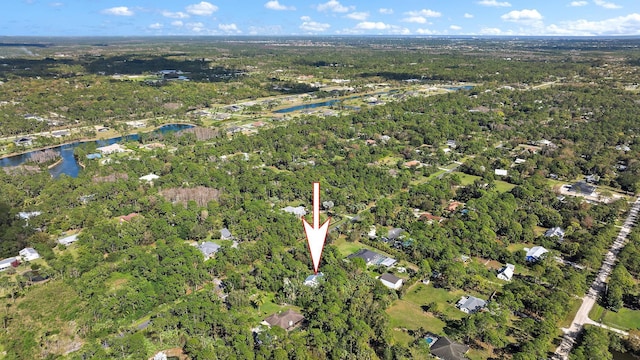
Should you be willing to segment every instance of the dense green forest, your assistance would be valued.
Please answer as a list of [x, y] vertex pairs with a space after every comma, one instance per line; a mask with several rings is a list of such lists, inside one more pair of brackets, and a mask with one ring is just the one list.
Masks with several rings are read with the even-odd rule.
[[[24, 247], [34, 247], [42, 258], [0, 272], [3, 328], [0, 344], [5, 359], [147, 359], [161, 350], [175, 349], [192, 359], [430, 359], [426, 336], [429, 332], [469, 346], [471, 359], [547, 359], [596, 275], [640, 184], [637, 93], [624, 87], [638, 77], [638, 65], [624, 50], [614, 59], [606, 52], [585, 51], [572, 59], [540, 42], [510, 44], [509, 50], [482, 43], [489, 55], [443, 50], [447, 43], [411, 40], [394, 49], [381, 38], [375, 48], [337, 41], [325, 50], [222, 42], [211, 45], [167, 43], [174, 51], [154, 57], [150, 49], [130, 50], [126, 44], [97, 56], [77, 48], [72, 59], [56, 59], [54, 53], [69, 51], [64, 43], [45, 57], [4, 59], [10, 65], [0, 69], [0, 95], [10, 103], [0, 107], [2, 136], [49, 130], [48, 124], [23, 115], [58, 113], [78, 121], [76, 126], [105, 125], [118, 129], [122, 120], [147, 119], [186, 122], [217, 130], [204, 140], [192, 133], [170, 133], [122, 142], [126, 151], [93, 161], [85, 157], [97, 150], [94, 143], [74, 149], [83, 167], [78, 177], [52, 177], [44, 166], [0, 170], [0, 257], [16, 256]], [[404, 90], [398, 96], [384, 95], [387, 102], [324, 115], [297, 113], [280, 119], [268, 110], [244, 111], [228, 121], [194, 120], [190, 111], [265, 97], [316, 91], [304, 85], [283, 92], [273, 86], [294, 83], [300, 75], [312, 75], [317, 79], [350, 79], [355, 93], [367, 93], [365, 85], [383, 82]], [[640, 233], [634, 229], [599, 303], [603, 320], [620, 313], [639, 318], [638, 257]], [[323, 218], [333, 218], [320, 268], [325, 278], [316, 288], [303, 284], [312, 267], [300, 219], [281, 210], [289, 205], [311, 208], [311, 183], [322, 183]], [[607, 358], [612, 351], [638, 353], [638, 322], [625, 338], [588, 326], [572, 355], [574, 359]], [[259, 325], [268, 316], [290, 308], [305, 316], [302, 325], [290, 331]], [[113, 74], [155, 76], [162, 69], [179, 69], [190, 75], [190, 82], [116, 79]], [[369, 249], [399, 260], [395, 269], [345, 257], [360, 249]], [[597, 195], [575, 196], [562, 189], [590, 175], [596, 175]], [[465, 294], [488, 300], [488, 309], [466, 315], [454, 305]], [[422, 94], [407, 79], [419, 79], [423, 87], [473, 83], [473, 88]], [[405, 281], [400, 290], [388, 290], [377, 277], [389, 271]], [[228, 133], [230, 127], [261, 120], [268, 124], [256, 131]], [[207, 240], [221, 246], [214, 256], [206, 260], [196, 245]], [[538, 245], [550, 251], [538, 261], [527, 261], [527, 249]], [[495, 277], [504, 264], [515, 264], [515, 276], [508, 282]], [[543, 235], [554, 226], [565, 230], [562, 239]], [[56, 240], [78, 233], [78, 241], [65, 247]], [[138, 180], [149, 172], [160, 176], [151, 183]], [[399, 240], [389, 239], [394, 228], [405, 230]], [[42, 213], [25, 220], [16, 214], [34, 211]], [[221, 229], [229, 229], [234, 239], [224, 238]]]

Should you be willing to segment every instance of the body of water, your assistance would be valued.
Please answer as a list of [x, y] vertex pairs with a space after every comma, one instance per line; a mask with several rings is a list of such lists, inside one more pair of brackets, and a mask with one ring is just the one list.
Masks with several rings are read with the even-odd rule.
[[[65, 174], [72, 177], [77, 177], [81, 168], [74, 156], [74, 151], [76, 147], [89, 143], [94, 143], [98, 147], [106, 146], [124, 141], [135, 141], [139, 140], [140, 134], [131, 134], [126, 136], [107, 139], [83, 142], [76, 142], [51, 148], [53, 150], [59, 152], [62, 158], [62, 162], [48, 170], [55, 179], [62, 174]], [[15, 166], [21, 165], [28, 161], [33, 153], [41, 151], [40, 149], [33, 151], [1, 159], [0, 160], [0, 167]], [[150, 133], [160, 133], [162, 134], [192, 128], [194, 125], [184, 124], [169, 124], [161, 127]]]

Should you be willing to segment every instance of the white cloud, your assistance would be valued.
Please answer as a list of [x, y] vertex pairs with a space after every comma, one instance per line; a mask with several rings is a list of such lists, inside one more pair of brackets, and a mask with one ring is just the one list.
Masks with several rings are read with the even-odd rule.
[[594, 0], [594, 3], [597, 5], [607, 9], [618, 9], [623, 7], [619, 5], [614, 3], [603, 1], [605, 0]]
[[292, 11], [297, 9], [293, 6], [288, 6], [281, 4], [280, 4], [278, 0], [271, 0], [264, 4], [264, 7], [268, 9], [282, 11], [290, 10]]
[[356, 25], [356, 29], [365, 30], [383, 30], [390, 29], [391, 25], [386, 24], [382, 22], [370, 22], [366, 21], [364, 22], [359, 23]]
[[267, 26], [261, 26], [263, 27], [255, 26], [250, 26], [248, 29], [248, 33], [251, 35], [273, 35], [282, 34], [283, 31], [282, 26], [278, 25], [269, 25]]
[[405, 12], [407, 13], [404, 14], [411, 16], [409, 17], [415, 17], [420, 16], [428, 18], [430, 18], [439, 17], [443, 15], [439, 12], [428, 9], [421, 9], [423, 10]]
[[524, 9], [519, 11], [515, 10], [505, 14], [500, 17], [505, 21], [518, 22], [524, 22], [537, 21], [543, 18], [541, 14], [535, 9]]
[[370, 14], [367, 12], [352, 12], [354, 13], [347, 14], [346, 17], [355, 20], [363, 21], [366, 20], [369, 16]]
[[502, 31], [498, 28], [482, 28], [480, 32], [480, 34], [485, 35], [501, 35], [502, 33]]
[[567, 6], [576, 7], [586, 6], [589, 3], [586, 1], [573, 1]]
[[432, 35], [436, 34], [436, 32], [428, 29], [424, 29], [420, 28], [416, 30], [416, 33], [422, 35]]
[[201, 3], [188, 5], [186, 8], [187, 13], [194, 15], [201, 16], [209, 16], [218, 10], [217, 6], [203, 0]]
[[452, 25], [449, 27], [451, 30], [455, 30], [457, 31], [462, 29], [462, 27], [456, 25]]
[[553, 24], [546, 28], [547, 35], [571, 35], [575, 36], [628, 35], [640, 35], [640, 13], [633, 13], [628, 15], [597, 21], [579, 20], [562, 22], [557, 25]]
[[493, 7], [511, 7], [511, 4], [508, 2], [499, 2], [496, 0], [482, 0], [478, 2], [479, 5]]
[[330, 24], [325, 23], [321, 23], [313, 21], [305, 21], [298, 27], [302, 30], [306, 32], [314, 33], [323, 32], [327, 31], [330, 28]]
[[226, 33], [232, 33], [239, 34], [243, 32], [237, 27], [237, 26], [235, 23], [230, 23], [232, 24], [219, 24], [217, 28]]
[[119, 7], [115, 7], [107, 9], [102, 10], [102, 13], [105, 14], [119, 16], [130, 16], [134, 15], [134, 12], [127, 7], [125, 6], [121, 6]]
[[403, 18], [401, 21], [405, 22], [414, 23], [424, 24], [428, 22], [426, 18], [421, 16], [409, 16], [411, 17]]
[[390, 15], [394, 13], [393, 9], [389, 8], [380, 8], [379, 11], [379, 13], [387, 15]]
[[302, 21], [311, 21], [311, 17], [309, 16], [301, 16], [300, 19]]
[[163, 26], [163, 24], [159, 23], [156, 23], [149, 25], [149, 28], [152, 29], [161, 29]]
[[466, 13], [462, 16], [465, 18], [469, 19], [474, 17], [474, 15], [469, 13]]
[[171, 25], [175, 27], [181, 27], [185, 24], [182, 21], [178, 20], [171, 22]]
[[343, 5], [340, 2], [336, 0], [331, 0], [327, 2], [322, 4], [317, 5], [316, 10], [323, 12], [321, 11], [341, 12], [339, 13], [348, 12], [350, 8]]
[[164, 17], [178, 19], [183, 19], [191, 17], [187, 14], [183, 12], [177, 12], [163, 11], [162, 14]]
[[189, 22], [191, 23], [186, 23], [185, 25], [190, 31], [194, 32], [199, 33], [205, 30], [206, 30], [204, 24], [201, 22]]

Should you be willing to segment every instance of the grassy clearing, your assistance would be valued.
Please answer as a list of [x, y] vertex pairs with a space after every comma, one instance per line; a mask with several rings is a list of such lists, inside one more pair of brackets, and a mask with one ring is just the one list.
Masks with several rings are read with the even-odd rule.
[[605, 309], [598, 304], [596, 303], [592, 309], [589, 314], [589, 318], [595, 321], [600, 322], [602, 319], [603, 314], [604, 316]]
[[446, 324], [441, 320], [422, 310], [420, 306], [408, 301], [402, 300], [398, 300], [386, 311], [390, 318], [390, 326], [393, 328], [404, 328], [413, 330], [417, 330], [421, 327], [428, 331], [438, 334], [443, 334], [443, 330]]
[[404, 296], [403, 300], [411, 302], [419, 306], [435, 303], [435, 311], [445, 315], [447, 317], [453, 319], [460, 319], [464, 317], [464, 313], [455, 308], [455, 304], [464, 294], [463, 290], [450, 291], [452, 292], [439, 288], [435, 288], [430, 285], [418, 284], [415, 288], [410, 291]]
[[524, 243], [514, 243], [516, 244], [511, 244], [507, 246], [507, 250], [513, 253], [524, 249], [526, 247], [530, 248], [536, 245], [532, 244]]
[[625, 308], [621, 308], [618, 312], [608, 311], [604, 314], [603, 324], [624, 330], [636, 329], [640, 328], [640, 310], [632, 310]]
[[451, 173], [454, 174], [458, 175], [461, 181], [461, 185], [465, 186], [473, 184], [475, 180], [480, 179], [480, 177], [478, 176], [470, 175], [465, 173], [459, 172], [455, 172]]
[[507, 192], [513, 189], [516, 185], [511, 184], [504, 181], [499, 180], [494, 182], [496, 186], [495, 188], [498, 192], [502, 193]]

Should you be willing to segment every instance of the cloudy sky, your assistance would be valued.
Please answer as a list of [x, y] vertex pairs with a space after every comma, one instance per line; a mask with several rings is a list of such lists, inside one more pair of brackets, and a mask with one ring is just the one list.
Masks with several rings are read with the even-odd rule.
[[406, 35], [571, 35], [583, 36], [640, 35], [640, 0], [389, 0], [213, 0], [209, 1], [187, 0], [4, 0], [3, 10], [0, 14], [0, 35], [62, 36], [173, 35]]

